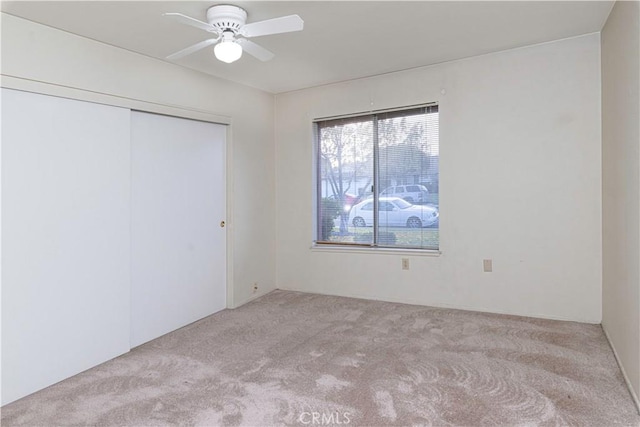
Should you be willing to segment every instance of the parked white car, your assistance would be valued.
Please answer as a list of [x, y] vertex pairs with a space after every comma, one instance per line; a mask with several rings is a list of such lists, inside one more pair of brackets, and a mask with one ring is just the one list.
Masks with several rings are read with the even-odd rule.
[[[405, 227], [415, 228], [435, 226], [438, 222], [439, 218], [439, 213], [437, 208], [427, 205], [414, 205], [398, 197], [379, 197], [379, 227]], [[349, 215], [349, 224], [358, 227], [373, 226], [373, 213], [374, 203], [373, 199], [368, 199], [353, 206]]]
[[403, 199], [411, 203], [416, 203], [423, 202], [427, 201], [427, 197], [429, 193], [427, 188], [425, 186], [416, 184], [409, 184], [407, 185], [400, 185], [389, 187], [380, 193], [381, 196], [392, 197], [398, 197]]

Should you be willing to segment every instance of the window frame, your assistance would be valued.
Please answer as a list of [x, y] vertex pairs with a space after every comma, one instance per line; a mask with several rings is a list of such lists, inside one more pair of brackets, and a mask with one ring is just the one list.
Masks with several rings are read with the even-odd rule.
[[[312, 249], [331, 250], [357, 252], [400, 253], [404, 252], [425, 255], [440, 255], [441, 238], [438, 234], [437, 247], [398, 246], [380, 244], [379, 231], [379, 198], [385, 196], [379, 191], [380, 185], [378, 121], [393, 118], [410, 116], [412, 110], [424, 110], [421, 114], [440, 113], [439, 102], [434, 102], [396, 108], [371, 111], [346, 115], [317, 118], [313, 120], [313, 143], [314, 147], [313, 170], [313, 178], [315, 185], [315, 194], [313, 194], [314, 230]], [[341, 120], [343, 125], [351, 123], [366, 122], [368, 118], [372, 122], [373, 158], [373, 177], [372, 190], [373, 224], [372, 228], [373, 238], [371, 243], [334, 242], [319, 240], [322, 235], [321, 213], [321, 209], [322, 178], [320, 177], [322, 169], [322, 146], [320, 142], [320, 136], [323, 125], [331, 123], [335, 126], [335, 121]], [[408, 184], [393, 184], [394, 189], [400, 186], [406, 188]], [[440, 139], [438, 135], [438, 150], [439, 152]], [[438, 128], [440, 120], [438, 115]]]

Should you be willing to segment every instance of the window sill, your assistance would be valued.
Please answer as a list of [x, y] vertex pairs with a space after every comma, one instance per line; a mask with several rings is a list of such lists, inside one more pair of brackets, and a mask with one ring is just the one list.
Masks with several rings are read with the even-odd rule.
[[354, 246], [323, 244], [321, 245], [313, 244], [310, 249], [312, 252], [341, 253], [370, 254], [393, 255], [401, 255], [422, 256], [437, 257], [441, 255], [441, 250], [425, 249], [397, 248]]

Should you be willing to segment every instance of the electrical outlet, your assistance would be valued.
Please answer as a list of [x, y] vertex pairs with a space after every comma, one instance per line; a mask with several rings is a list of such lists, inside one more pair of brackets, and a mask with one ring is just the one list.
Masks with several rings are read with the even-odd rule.
[[405, 270], [409, 270], [409, 259], [407, 258], [402, 258], [402, 269]]
[[258, 289], [258, 284], [256, 281], [253, 285], [252, 289], [253, 291], [253, 293], [257, 293]]
[[492, 272], [492, 260], [490, 259], [484, 259], [483, 262], [483, 268], [484, 272]]

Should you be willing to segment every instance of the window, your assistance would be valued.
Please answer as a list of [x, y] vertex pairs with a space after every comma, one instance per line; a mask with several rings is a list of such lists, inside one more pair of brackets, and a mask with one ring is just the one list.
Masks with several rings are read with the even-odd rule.
[[439, 249], [439, 121], [437, 104], [355, 116], [316, 120], [316, 171], [317, 217], [316, 244], [323, 244], [422, 249]]

